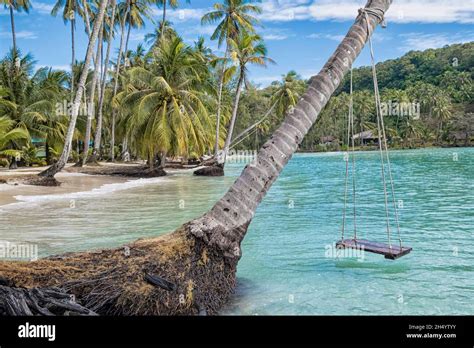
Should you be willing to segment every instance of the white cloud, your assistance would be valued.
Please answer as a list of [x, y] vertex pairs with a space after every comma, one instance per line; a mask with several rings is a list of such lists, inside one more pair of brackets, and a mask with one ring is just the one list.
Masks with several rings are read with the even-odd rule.
[[345, 35], [339, 34], [329, 34], [317, 33], [313, 33], [311, 34], [306, 36], [306, 38], [313, 39], [326, 39], [335, 41], [340, 42], [344, 39]]
[[52, 8], [53, 10], [53, 6], [54, 5], [45, 3], [34, 1], [32, 3], [32, 8], [39, 13], [43, 14], [47, 14], [50, 15]]
[[424, 50], [432, 48], [440, 48], [444, 46], [456, 43], [462, 43], [474, 41], [474, 32], [465, 32], [456, 34], [440, 33], [414, 33], [401, 34], [400, 37], [404, 40], [402, 44], [399, 49], [403, 51], [418, 50]]
[[251, 79], [254, 84], [267, 86], [271, 84], [272, 82], [276, 81], [280, 81], [282, 77], [279, 75], [274, 75], [270, 76], [266, 76], [251, 78]]
[[[259, 17], [262, 21], [271, 22], [283, 22], [305, 20], [323, 21], [327, 20], [334, 21], [351, 20], [355, 18], [358, 9], [365, 6], [367, 0], [263, 0], [261, 4], [263, 12]], [[464, 23], [469, 24], [474, 23], [474, 0], [455, 1], [451, 0], [395, 0], [387, 14], [387, 21], [398, 23]], [[203, 15], [213, 9], [208, 7], [206, 8], [185, 8], [169, 10], [168, 15], [169, 20], [175, 23], [192, 22], [200, 21]], [[37, 12], [49, 15], [53, 6], [52, 4], [34, 1], [33, 8]], [[161, 18], [162, 10], [157, 8], [152, 8], [154, 18]]]
[[[313, 39], [325, 39], [340, 42], [344, 39], [345, 35], [343, 34], [320, 33], [319, 33], [314, 33], [307, 35], [306, 38]], [[385, 34], [385, 32], [383, 35], [379, 33], [374, 33], [372, 37], [373, 41], [376, 42], [381, 42], [391, 38], [390, 37], [390, 36]]]
[[262, 30], [262, 35], [265, 40], [269, 41], [273, 40], [274, 41], [280, 41], [295, 36], [289, 30], [282, 28], [266, 28]]
[[133, 31], [130, 35], [130, 39], [129, 40], [133, 42], [138, 41], [144, 41], [146, 33], [141, 33], [137, 32], [133, 33]]
[[[260, 18], [264, 21], [279, 21], [312, 20], [322, 21], [327, 20], [336, 21], [349, 20], [354, 19], [357, 14], [358, 9], [365, 6], [366, 0], [296, 0], [292, 1], [286, 0], [266, 0], [262, 3], [263, 13]], [[474, 0], [455, 1], [449, 0], [396, 0], [387, 13], [387, 20], [392, 22], [401, 23], [410, 23], [414, 22], [427, 23], [450, 23], [454, 22], [463, 23], [474, 23]]]
[[39, 65], [41, 66], [37, 66], [37, 68], [52, 68], [52, 70], [57, 70], [70, 71], [71, 67], [70, 65]]
[[[31, 31], [17, 31], [15, 32], [17, 40], [18, 39], [37, 39], [38, 37], [36, 33]], [[11, 33], [10, 31], [6, 31], [4, 32], [0, 32], [0, 37], [5, 38], [10, 38], [12, 34]]]
[[[192, 21], [200, 21], [204, 14], [208, 13], [213, 9], [209, 8], [195, 8], [191, 9], [187, 8], [178, 9], [172, 9], [167, 12], [167, 20], [168, 20], [174, 23], [180, 23]], [[153, 8], [151, 12], [152, 12], [153, 17], [157, 19], [157, 21], [161, 21], [162, 17], [162, 10], [158, 8]]]
[[270, 41], [274, 40], [275, 41], [279, 41], [284, 40], [288, 38], [288, 35], [280, 34], [264, 34], [263, 37], [265, 40]]

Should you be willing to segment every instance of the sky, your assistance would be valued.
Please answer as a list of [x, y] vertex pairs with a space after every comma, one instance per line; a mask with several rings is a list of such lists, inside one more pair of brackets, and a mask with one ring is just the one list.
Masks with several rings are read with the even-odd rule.
[[[290, 70], [295, 70], [305, 79], [317, 74], [347, 32], [357, 14], [357, 10], [365, 5], [366, 0], [262, 0], [260, 4], [263, 10], [257, 31], [265, 40], [268, 50], [268, 56], [277, 63], [266, 68], [256, 67], [250, 69], [250, 80], [263, 87], [280, 78]], [[386, 16], [387, 28], [378, 27], [374, 35], [375, 58], [378, 62], [399, 57], [411, 50], [422, 50], [442, 47], [450, 44], [474, 41], [474, 0], [395, 0]], [[15, 13], [17, 43], [23, 54], [28, 52], [32, 54], [37, 62], [37, 67], [50, 66], [56, 69], [70, 70], [71, 51], [70, 38], [70, 27], [64, 23], [61, 17], [52, 17], [50, 13], [55, 1], [49, 0], [32, 0], [32, 8], [29, 14]], [[202, 26], [200, 20], [203, 14], [210, 11], [217, 0], [192, 0], [189, 4], [181, 0], [179, 9], [168, 11], [169, 19], [186, 43], [192, 44], [200, 36], [204, 37], [208, 46], [217, 51], [222, 50], [209, 38], [216, 26], [210, 25]], [[12, 44], [9, 11], [1, 7], [0, 12], [0, 56], [4, 56]], [[76, 40], [76, 58], [84, 60], [87, 43], [87, 38], [82, 24], [78, 22]], [[130, 48], [134, 49], [143, 39], [146, 33], [153, 31], [155, 24], [148, 20], [146, 26], [139, 30], [132, 30]], [[355, 63], [355, 67], [369, 64], [369, 56], [366, 48]], [[157, 23], [161, 18], [161, 10], [153, 5], [153, 18]], [[119, 43], [117, 38], [113, 52], [117, 52]]]

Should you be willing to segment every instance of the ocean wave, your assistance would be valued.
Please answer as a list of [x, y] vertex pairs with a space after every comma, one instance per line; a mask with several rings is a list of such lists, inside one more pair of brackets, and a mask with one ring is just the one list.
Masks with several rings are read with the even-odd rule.
[[151, 178], [131, 180], [125, 182], [105, 184], [97, 188], [87, 191], [72, 192], [56, 194], [36, 195], [18, 195], [14, 197], [18, 202], [8, 204], [0, 207], [0, 211], [5, 209], [23, 206], [27, 203], [31, 204], [49, 202], [49, 201], [68, 200], [89, 197], [94, 197], [115, 192], [159, 183], [168, 179], [160, 176], [159, 178]]

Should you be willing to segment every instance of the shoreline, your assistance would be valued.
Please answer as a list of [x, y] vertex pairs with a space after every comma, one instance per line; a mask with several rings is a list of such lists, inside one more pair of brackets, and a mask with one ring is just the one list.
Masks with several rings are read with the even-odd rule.
[[[61, 184], [60, 186], [42, 186], [30, 185], [23, 183], [24, 179], [35, 176], [47, 167], [36, 167], [20, 168], [12, 170], [0, 170], [0, 207], [4, 207], [11, 204], [41, 200], [35, 197], [43, 197], [45, 199], [51, 199], [64, 198], [64, 195], [83, 194], [91, 194], [99, 192], [102, 188], [106, 192], [111, 192], [136, 186], [154, 182], [159, 178], [164, 178], [167, 176], [147, 177], [139, 177], [115, 175], [110, 175], [87, 173], [87, 171], [92, 171], [97, 170], [95, 167], [87, 168], [82, 173], [71, 164], [69, 163], [65, 169], [55, 176]], [[137, 164], [112, 164], [106, 163], [101, 165], [102, 169], [118, 168], [122, 167], [137, 168]], [[191, 172], [195, 169], [174, 169], [166, 169], [168, 176], [178, 174]], [[135, 184], [125, 185], [128, 183], [133, 183]]]
[[117, 184], [124, 183], [131, 180], [124, 178], [74, 173], [65, 173], [58, 173], [57, 178], [62, 183], [60, 186], [48, 187], [43, 186], [27, 185], [19, 183], [4, 183], [0, 184], [0, 208], [10, 204], [25, 202], [22, 200], [16, 197], [42, 196], [50, 196], [92, 191], [92, 190], [97, 189], [109, 184]]
[[[424, 146], [417, 146], [412, 148], [408, 147], [388, 147], [388, 151], [409, 151], [413, 150], [436, 149], [441, 149], [464, 148], [470, 148], [474, 147], [474, 144], [468, 144], [466, 145], [462, 144], [457, 145], [453, 145], [445, 146], [438, 145]], [[313, 150], [303, 150], [297, 149], [296, 153], [308, 154], [309, 153], [320, 153], [339, 152], [343, 152], [352, 151], [351, 148], [343, 150], [344, 149], [332, 149], [329, 145], [326, 151], [319, 151], [315, 149]], [[372, 146], [369, 145], [365, 146], [356, 146], [354, 149], [355, 152], [371, 152], [379, 150], [378, 146]]]

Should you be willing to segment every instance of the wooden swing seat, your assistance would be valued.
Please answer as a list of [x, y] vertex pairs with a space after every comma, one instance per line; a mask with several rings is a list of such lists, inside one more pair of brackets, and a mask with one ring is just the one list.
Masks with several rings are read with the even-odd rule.
[[380, 243], [361, 239], [344, 239], [337, 242], [336, 245], [337, 248], [343, 248], [360, 249], [369, 252], [384, 255], [386, 259], [394, 260], [406, 255], [412, 251], [412, 247], [404, 247], [403, 245], [401, 249], [399, 245], [392, 245], [392, 248], [387, 244]]

